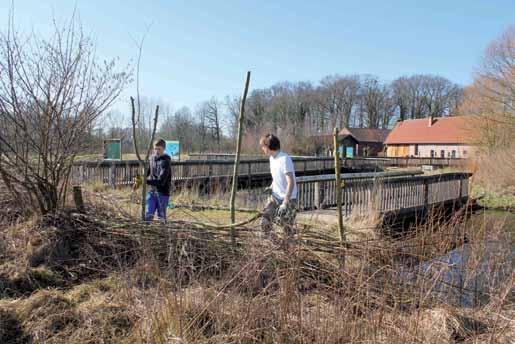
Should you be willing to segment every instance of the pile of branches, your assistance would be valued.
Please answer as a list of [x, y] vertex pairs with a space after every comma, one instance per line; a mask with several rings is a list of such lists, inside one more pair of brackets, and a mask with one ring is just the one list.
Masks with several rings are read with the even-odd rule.
[[[160, 270], [165, 271], [172, 277], [190, 278], [199, 274], [220, 274], [241, 252], [241, 247], [231, 245], [229, 230], [209, 228], [198, 223], [176, 221], [168, 223], [159, 223], [149, 224], [124, 218], [114, 218], [102, 213], [81, 213], [68, 211], [45, 215], [35, 228], [38, 239], [27, 264], [32, 267], [45, 266], [58, 272], [70, 282], [74, 282], [88, 278], [104, 277], [113, 272], [131, 268], [141, 259], [151, 259], [159, 265]], [[242, 237], [250, 235], [249, 231], [242, 229], [240, 233]]]

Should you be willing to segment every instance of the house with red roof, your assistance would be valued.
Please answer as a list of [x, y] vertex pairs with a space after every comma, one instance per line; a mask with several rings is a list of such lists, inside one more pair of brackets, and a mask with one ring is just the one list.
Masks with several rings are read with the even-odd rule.
[[468, 141], [470, 133], [466, 128], [467, 118], [464, 116], [454, 116], [452, 117], [440, 117], [436, 118], [432, 117], [427, 118], [399, 121], [391, 131], [385, 141], [387, 157], [422, 157], [445, 158], [465, 158], [469, 157], [473, 149]]

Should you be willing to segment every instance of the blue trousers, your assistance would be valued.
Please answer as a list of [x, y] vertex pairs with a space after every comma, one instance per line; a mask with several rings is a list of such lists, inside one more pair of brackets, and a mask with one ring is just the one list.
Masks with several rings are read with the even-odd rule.
[[145, 219], [147, 221], [152, 221], [155, 214], [157, 211], [158, 219], [166, 221], [166, 211], [168, 204], [169, 200], [169, 196], [160, 193], [156, 191], [149, 191], [147, 194], [146, 203], [147, 207]]

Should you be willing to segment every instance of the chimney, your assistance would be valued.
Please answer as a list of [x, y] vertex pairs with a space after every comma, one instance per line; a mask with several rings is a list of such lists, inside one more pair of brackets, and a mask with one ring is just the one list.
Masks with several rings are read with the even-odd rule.
[[434, 122], [434, 118], [432, 114], [428, 117], [428, 127], [431, 127], [432, 126]]

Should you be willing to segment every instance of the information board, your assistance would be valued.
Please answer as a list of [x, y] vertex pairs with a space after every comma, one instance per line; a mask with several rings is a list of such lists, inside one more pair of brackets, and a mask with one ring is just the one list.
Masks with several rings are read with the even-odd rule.
[[165, 153], [169, 155], [173, 161], [174, 160], [179, 161], [180, 159], [180, 142], [178, 141], [172, 141], [166, 140], [166, 146]]
[[104, 159], [107, 160], [121, 160], [122, 158], [121, 141], [120, 139], [111, 139], [107, 140], [104, 140]]

